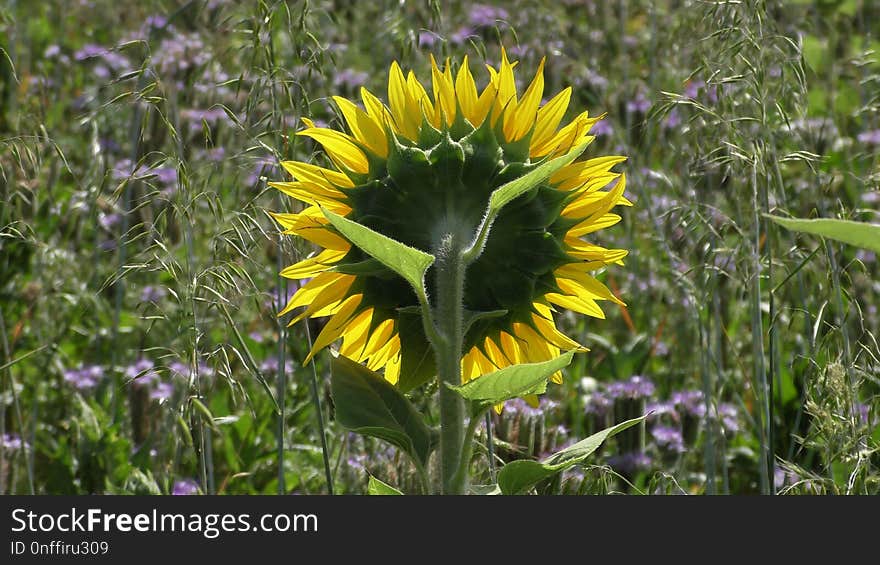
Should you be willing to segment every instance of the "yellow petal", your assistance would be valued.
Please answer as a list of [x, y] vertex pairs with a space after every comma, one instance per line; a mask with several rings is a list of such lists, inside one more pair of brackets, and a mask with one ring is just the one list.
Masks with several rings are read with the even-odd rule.
[[281, 164], [284, 169], [295, 178], [301, 181], [314, 183], [330, 189], [337, 187], [348, 188], [354, 187], [354, 183], [345, 175], [339, 172], [317, 166], [312, 164], [295, 161], [282, 161]]
[[538, 110], [543, 94], [544, 86], [543, 71], [546, 59], [542, 59], [537, 70], [532, 82], [527, 89], [517, 107], [511, 129], [512, 137], [508, 137], [512, 142], [520, 139], [530, 132], [535, 124]]
[[365, 88], [361, 86], [361, 98], [369, 116], [382, 130], [384, 135], [386, 126], [399, 134], [399, 131], [389, 110], [379, 99]]
[[567, 264], [555, 270], [557, 284], [563, 292], [570, 294], [575, 293], [579, 295], [585, 294], [595, 299], [609, 300], [625, 307], [625, 304], [612, 293], [606, 286], [596, 279], [582, 270], [581, 264]]
[[365, 174], [369, 172], [369, 163], [364, 153], [352, 140], [348, 135], [328, 128], [311, 127], [297, 133], [297, 135], [309, 137], [321, 143], [325, 151], [334, 163], [356, 173]]
[[513, 68], [507, 57], [506, 50], [502, 47], [501, 51], [502, 59], [500, 69], [497, 73], [489, 66], [490, 74], [497, 88], [497, 96], [493, 108], [491, 117], [493, 125], [503, 111], [506, 115], [505, 122], [515, 113], [517, 102], [517, 96]]
[[571, 350], [586, 351], [587, 349], [569, 337], [560, 332], [556, 327], [553, 321], [534, 314], [532, 316], [532, 322], [540, 335], [544, 337], [548, 344], [563, 350]]
[[525, 361], [529, 363], [542, 362], [552, 359], [550, 345], [545, 337], [538, 334], [530, 325], [518, 322], [513, 324], [514, 332], [524, 346], [520, 348], [524, 353]]
[[268, 182], [269, 186], [273, 187], [290, 196], [304, 203], [311, 205], [319, 205], [336, 209], [341, 206], [347, 206], [341, 202], [345, 199], [345, 195], [338, 191], [332, 192], [330, 189], [309, 183], [295, 181], [293, 182]]
[[347, 254], [347, 251], [343, 251], [331, 249], [326, 249], [314, 257], [306, 259], [284, 269], [280, 273], [281, 276], [291, 279], [297, 279], [310, 278], [331, 268]]
[[363, 359], [362, 353], [370, 333], [370, 327], [372, 322], [373, 308], [367, 308], [359, 313], [352, 319], [346, 332], [343, 338], [343, 343], [339, 350], [341, 354], [360, 363]]
[[483, 124], [492, 108], [497, 97], [497, 89], [496, 85], [490, 82], [487, 85], [481, 94], [477, 102], [474, 112], [474, 122], [472, 122], [473, 127], [478, 127]]
[[384, 347], [395, 331], [393, 319], [388, 318], [377, 324], [371, 333], [367, 343], [364, 348], [361, 358], [367, 358], [373, 355], [383, 347]]
[[371, 356], [366, 366], [375, 372], [386, 366], [389, 360], [400, 353], [400, 341], [399, 334], [395, 333], [378, 351]]
[[478, 348], [474, 357], [476, 363], [479, 368], [479, 377], [496, 371], [500, 368]]
[[610, 192], [608, 192], [606, 197], [596, 202], [594, 206], [590, 207], [591, 213], [587, 221], [591, 219], [597, 219], [610, 211], [613, 207], [617, 205], [625, 190], [626, 184], [626, 174], [621, 174], [620, 178]]
[[595, 301], [589, 298], [578, 296], [572, 296], [556, 293], [549, 293], [544, 296], [550, 302], [576, 312], [601, 319], [605, 318], [604, 313]]
[[619, 204], [621, 196], [617, 195], [614, 192], [595, 191], [591, 192], [585, 192], [581, 194], [564, 208], [562, 215], [567, 218], [576, 220], [588, 217], [600, 212], [603, 213], [607, 211], [612, 207]]
[[568, 87], [555, 96], [546, 104], [538, 110], [535, 128], [530, 144], [531, 150], [530, 156], [534, 157], [539, 155], [536, 150], [548, 142], [555, 132], [559, 124], [564, 116], [569, 104], [572, 91], [571, 87]]
[[586, 137], [591, 126], [602, 118], [589, 118], [588, 112], [584, 112], [578, 116], [570, 123], [554, 134], [550, 136], [548, 140], [539, 145], [531, 144], [530, 154], [537, 155], [554, 155], [567, 152], [575, 145], [587, 140]]
[[622, 218], [618, 214], [609, 213], [597, 218], [591, 217], [578, 224], [568, 231], [566, 235], [578, 237], [613, 226], [620, 222]]
[[300, 236], [327, 249], [350, 250], [350, 244], [343, 238], [337, 234], [327, 229], [328, 222], [318, 207], [312, 206], [297, 214], [274, 213], [270, 212], [274, 219], [286, 230], [282, 233]]
[[479, 367], [474, 356], [478, 353], [478, 347], [474, 347], [466, 353], [462, 358], [461, 366], [462, 378], [462, 383], [466, 383], [479, 376]]
[[334, 96], [333, 98], [343, 115], [355, 138], [375, 154], [383, 158], [388, 156], [388, 142], [382, 126], [382, 122], [378, 122], [352, 102], [342, 97]]
[[419, 132], [420, 123], [412, 112], [412, 106], [406, 80], [397, 62], [393, 61], [390, 70], [388, 88], [388, 97], [390, 109], [394, 122], [396, 131], [411, 140], [416, 140]]
[[492, 363], [496, 370], [507, 367], [513, 364], [511, 360], [506, 356], [502, 350], [492, 339], [487, 337], [484, 342], [484, 349], [487, 359]]
[[474, 127], [478, 127], [483, 120], [477, 121], [478, 117], [477, 113], [478, 101], [476, 85], [468, 65], [468, 56], [465, 55], [461, 66], [458, 72], [455, 83], [455, 94], [457, 98], [459, 106], [464, 116]]
[[287, 305], [278, 315], [279, 317], [301, 306], [316, 304], [325, 304], [341, 298], [348, 290], [355, 279], [355, 276], [336, 273], [321, 273], [300, 288], [289, 301]]
[[354, 315], [363, 297], [362, 295], [353, 295], [345, 299], [340, 308], [328, 322], [316, 339], [309, 353], [303, 363], [304, 366], [313, 358], [316, 353], [336, 340], [345, 332], [348, 323]]
[[523, 354], [518, 343], [517, 338], [506, 332], [502, 331], [499, 337], [501, 348], [505, 355], [511, 362], [511, 364], [519, 364], [523, 362]]
[[591, 180], [595, 177], [601, 178], [605, 178], [610, 174], [617, 174], [615, 173], [609, 173], [610, 169], [617, 164], [626, 161], [627, 158], [623, 156], [605, 156], [572, 163], [562, 168], [551, 176], [550, 183], [561, 190], [571, 190], [576, 188]]
[[435, 106], [439, 107], [445, 120], [446, 125], [449, 126], [454, 123], [456, 111], [455, 90], [452, 83], [448, 60], [446, 63], [446, 72], [441, 72], [437, 66], [433, 55], [430, 56], [432, 71], [432, 78]]
[[567, 237], [563, 240], [568, 248], [566, 251], [569, 256], [586, 261], [608, 263], [615, 263], [625, 258], [628, 254], [628, 250], [618, 249], [607, 249], [584, 241], [575, 237]]
[[414, 73], [410, 71], [407, 76], [407, 86], [411, 102], [410, 111], [418, 123], [417, 131], [421, 128], [422, 115], [436, 128], [440, 128], [441, 113], [439, 105], [433, 105], [424, 88], [416, 78]]
[[392, 384], [397, 384], [399, 378], [401, 366], [401, 354], [398, 350], [397, 354], [389, 358], [385, 366], [384, 378]]

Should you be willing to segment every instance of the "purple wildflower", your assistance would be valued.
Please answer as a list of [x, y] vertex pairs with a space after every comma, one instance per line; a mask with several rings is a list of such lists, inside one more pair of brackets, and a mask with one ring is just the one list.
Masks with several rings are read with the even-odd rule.
[[146, 285], [142, 290], [140, 301], [145, 303], [154, 302], [159, 302], [166, 294], [165, 288], [159, 287], [155, 287], [150, 285]]
[[657, 340], [654, 345], [654, 355], [661, 357], [667, 356], [669, 353], [669, 348], [665, 341], [661, 340]]
[[127, 367], [124, 374], [135, 383], [133, 384], [144, 386], [149, 385], [158, 380], [159, 376], [154, 369], [154, 363], [148, 359], [141, 358], [133, 364]]
[[722, 403], [718, 405], [718, 414], [720, 418], [722, 426], [727, 432], [734, 433], [738, 432], [740, 429], [740, 425], [738, 419], [738, 412], [735, 406], [729, 403]]
[[650, 418], [653, 419], [666, 415], [670, 416], [677, 421], [678, 417], [678, 414], [676, 410], [676, 406], [673, 402], [667, 401], [648, 402], [645, 407], [645, 411], [650, 414]]
[[21, 439], [20, 435], [11, 433], [5, 433], [0, 439], [0, 448], [9, 451], [17, 451], [23, 448], [27, 449], [28, 443]]
[[88, 365], [73, 369], [65, 370], [63, 374], [64, 380], [78, 390], [86, 390], [92, 388], [97, 385], [104, 375], [104, 370], [101, 366], [95, 365]]
[[877, 259], [876, 253], [872, 251], [868, 250], [861, 249], [856, 252], [856, 258], [863, 263], [868, 264], [875, 263]]
[[601, 415], [606, 414], [613, 404], [613, 400], [604, 393], [602, 392], [596, 392], [587, 397], [585, 404], [585, 412], [588, 414], [592, 414]]
[[594, 125], [591, 130], [591, 133], [596, 136], [600, 136], [609, 135], [613, 134], [613, 128], [608, 120], [601, 120]]
[[774, 484], [776, 489], [780, 489], [788, 485], [794, 484], [798, 479], [796, 474], [789, 470], [777, 465], [774, 469]]
[[[260, 368], [261, 372], [271, 375], [276, 375], [279, 371], [280, 363], [278, 357], [273, 355], [267, 358], [261, 363]], [[291, 374], [293, 370], [292, 363], [285, 363], [284, 366], [286, 374]]]
[[189, 366], [178, 359], [169, 363], [168, 367], [173, 376], [181, 378], [187, 378], [189, 375]]
[[95, 44], [87, 44], [74, 53], [74, 60], [80, 61], [100, 56], [109, 51], [105, 47]]
[[680, 114], [676, 108], [672, 108], [666, 116], [663, 123], [663, 127], [668, 130], [672, 130], [678, 128], [681, 124], [682, 120]]
[[167, 18], [162, 15], [151, 15], [146, 18], [144, 24], [145, 27], [162, 28], [167, 26], [168, 22]]
[[631, 474], [651, 467], [653, 460], [648, 454], [640, 451], [634, 451], [626, 453], [615, 455], [608, 458], [607, 463], [617, 471], [626, 474]]
[[655, 392], [655, 386], [651, 380], [641, 376], [637, 375], [625, 381], [621, 381], [610, 383], [606, 388], [606, 392], [609, 397], [613, 399], [617, 399], [621, 398], [628, 399], [637, 399], [649, 397]]
[[455, 32], [450, 36], [450, 40], [451, 44], [456, 45], [460, 45], [464, 43], [471, 37], [475, 34], [472, 28], [464, 26], [462, 26]]
[[418, 42], [418, 47], [425, 47], [429, 48], [433, 46], [437, 40], [437, 36], [434, 32], [426, 30], [419, 31]]
[[477, 27], [490, 27], [504, 24], [498, 20], [507, 20], [510, 14], [503, 8], [481, 4], [474, 4], [471, 8], [469, 15], [469, 20], [471, 24]]
[[98, 221], [101, 227], [109, 231], [113, 229], [117, 225], [121, 219], [121, 214], [116, 213], [107, 214], [101, 211], [98, 216]]
[[676, 427], [660, 425], [656, 425], [651, 429], [651, 434], [658, 446], [680, 453], [685, 451], [683, 438], [681, 430]]
[[518, 414], [526, 417], [533, 416], [538, 416], [542, 413], [537, 407], [533, 407], [520, 398], [516, 398], [505, 404], [505, 412], [509, 415], [514, 415]]
[[362, 454], [354, 454], [347, 458], [347, 466], [352, 470], [359, 473], [365, 470], [366, 455]]
[[636, 97], [628, 101], [626, 105], [627, 111], [631, 113], [645, 114], [651, 108], [651, 102], [646, 98], [642, 92], [638, 92]]
[[195, 132], [201, 130], [205, 121], [210, 125], [215, 126], [220, 123], [230, 123], [229, 115], [220, 107], [216, 106], [208, 109], [185, 109], [180, 112], [182, 118], [188, 122], [190, 130]]
[[338, 88], [343, 87], [349, 89], [350, 91], [354, 91], [366, 84], [369, 77], [368, 73], [351, 69], [343, 69], [336, 74], [333, 79], [333, 84]]
[[874, 129], [876, 130], [867, 131], [860, 133], [857, 137], [859, 142], [871, 145], [880, 145], [880, 129]]
[[856, 403], [856, 409], [859, 423], [866, 426], [870, 425], [870, 408], [868, 404], [860, 403]]
[[263, 177], [273, 171], [277, 163], [275, 159], [270, 157], [263, 157], [257, 159], [254, 163], [254, 167], [251, 173], [246, 180], [246, 184], [255, 185], [259, 182], [261, 182]]
[[[183, 379], [189, 379], [192, 373], [190, 365], [180, 360], [175, 360], [168, 364], [168, 367], [172, 377]], [[200, 360], [198, 363], [198, 374], [200, 378], [212, 378], [214, 375], [214, 369], [207, 365], [207, 364]]]
[[150, 393], [150, 398], [159, 402], [166, 401], [174, 394], [174, 388], [172, 384], [167, 382], [158, 382]]
[[211, 52], [197, 34], [178, 33], [171, 37], [162, 40], [158, 48], [154, 53], [153, 61], [159, 72], [170, 77], [180, 75], [191, 69], [203, 66], [213, 58]]
[[171, 495], [195, 495], [199, 493], [199, 487], [196, 481], [189, 479], [183, 479], [175, 482], [172, 491]]
[[671, 401], [677, 406], [683, 408], [686, 413], [699, 418], [705, 415], [705, 405], [703, 401], [703, 395], [702, 391], [696, 390], [687, 390], [672, 392]]
[[574, 82], [576, 86], [588, 88], [599, 91], [604, 91], [607, 87], [609, 83], [608, 79], [591, 69], [586, 69], [582, 75], [575, 77]]

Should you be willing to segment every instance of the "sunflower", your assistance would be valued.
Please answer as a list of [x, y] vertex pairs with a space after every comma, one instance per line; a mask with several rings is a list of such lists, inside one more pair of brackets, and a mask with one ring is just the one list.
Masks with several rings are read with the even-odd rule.
[[[499, 69], [488, 65], [489, 83], [479, 92], [466, 55], [454, 74], [448, 59], [442, 70], [431, 57], [431, 95], [411, 71], [405, 74], [396, 62], [391, 64], [386, 105], [364, 87], [360, 91], [362, 106], [339, 96], [333, 98], [348, 131], [320, 127], [306, 118], [299, 134], [323, 145], [328, 167], [293, 160], [280, 163], [295, 180], [269, 184], [306, 205], [298, 214], [272, 214], [287, 234], [297, 235], [321, 247], [321, 251], [281, 271], [282, 277], [307, 280], [278, 316], [303, 308], [289, 324], [311, 317], [330, 317], [305, 360], [341, 338], [340, 354], [364, 364], [407, 391], [436, 375], [435, 363], [417, 316], [418, 298], [405, 281], [354, 246], [332, 228], [321, 209], [327, 209], [410, 246], [432, 253], [443, 234], [453, 232], [470, 238], [481, 222], [492, 190], [594, 138], [588, 132], [604, 116], [592, 117], [585, 111], [561, 126], [573, 92], [569, 86], [544, 103], [543, 60], [523, 94], [517, 93], [513, 64], [502, 49]], [[510, 365], [545, 361], [559, 356], [561, 350], [585, 349], [556, 328], [554, 313], [564, 309], [604, 319], [598, 301], [622, 302], [593, 275], [610, 264], [621, 264], [627, 250], [603, 248], [584, 238], [621, 220], [612, 210], [616, 205], [632, 205], [624, 196], [625, 176], [611, 170], [626, 157], [604, 156], [573, 162], [504, 208], [496, 220], [482, 254], [468, 268], [463, 300], [466, 311], [484, 313], [466, 328], [461, 366], [462, 382]], [[428, 297], [435, 285], [428, 276]]]

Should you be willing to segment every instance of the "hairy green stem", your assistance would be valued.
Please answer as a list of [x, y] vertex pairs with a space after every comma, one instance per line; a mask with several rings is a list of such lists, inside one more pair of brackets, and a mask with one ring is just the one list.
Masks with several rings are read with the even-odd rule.
[[461, 360], [463, 345], [463, 299], [465, 266], [459, 242], [454, 235], [448, 234], [441, 243], [436, 264], [436, 319], [442, 338], [434, 347], [438, 366], [440, 403], [440, 473], [442, 494], [463, 494], [462, 481], [456, 481], [463, 443], [464, 405], [461, 396], [448, 385], [461, 385]]
[[453, 478], [453, 486], [457, 493], [463, 493], [467, 491], [469, 480], [470, 462], [473, 451], [474, 437], [477, 427], [481, 420], [481, 414], [474, 414], [470, 419], [464, 434], [458, 469]]

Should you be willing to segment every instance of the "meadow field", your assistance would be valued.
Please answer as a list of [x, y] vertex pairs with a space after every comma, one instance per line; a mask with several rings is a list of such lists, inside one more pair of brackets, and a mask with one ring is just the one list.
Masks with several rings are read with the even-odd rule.
[[[341, 425], [330, 385], [330, 351], [303, 362], [327, 321], [316, 317], [287, 326], [292, 315], [276, 316], [305, 281], [281, 277], [281, 270], [320, 249], [307, 240], [283, 233], [269, 212], [299, 212], [303, 205], [267, 184], [290, 179], [280, 161], [326, 162], [319, 143], [297, 134], [307, 118], [319, 126], [347, 130], [333, 95], [359, 102], [363, 86], [387, 104], [389, 68], [395, 60], [431, 90], [431, 55], [457, 68], [466, 54], [479, 89], [506, 54], [516, 65], [521, 96], [544, 57], [545, 99], [571, 86], [568, 120], [584, 111], [599, 118], [584, 156], [622, 155], [629, 206], [618, 208], [621, 222], [586, 237], [594, 243], [630, 252], [595, 276], [626, 306], [603, 302], [604, 320], [557, 308], [556, 326], [586, 347], [537, 401], [511, 399], [476, 425], [470, 464], [474, 492], [490, 492], [498, 470], [515, 460], [540, 460], [604, 428], [647, 414], [646, 419], [610, 438], [588, 457], [526, 490], [538, 494], [874, 494], [880, 492], [880, 268], [875, 251], [783, 228], [767, 216], [880, 222], [880, 4], [869, 0], [826, 0], [714, 2], [693, 0], [421, 1], [6, 0], [0, 14], [0, 494], [365, 494], [385, 483], [407, 494], [435, 491], [400, 448]], [[430, 427], [439, 425], [438, 384], [432, 379], [405, 394]]]

